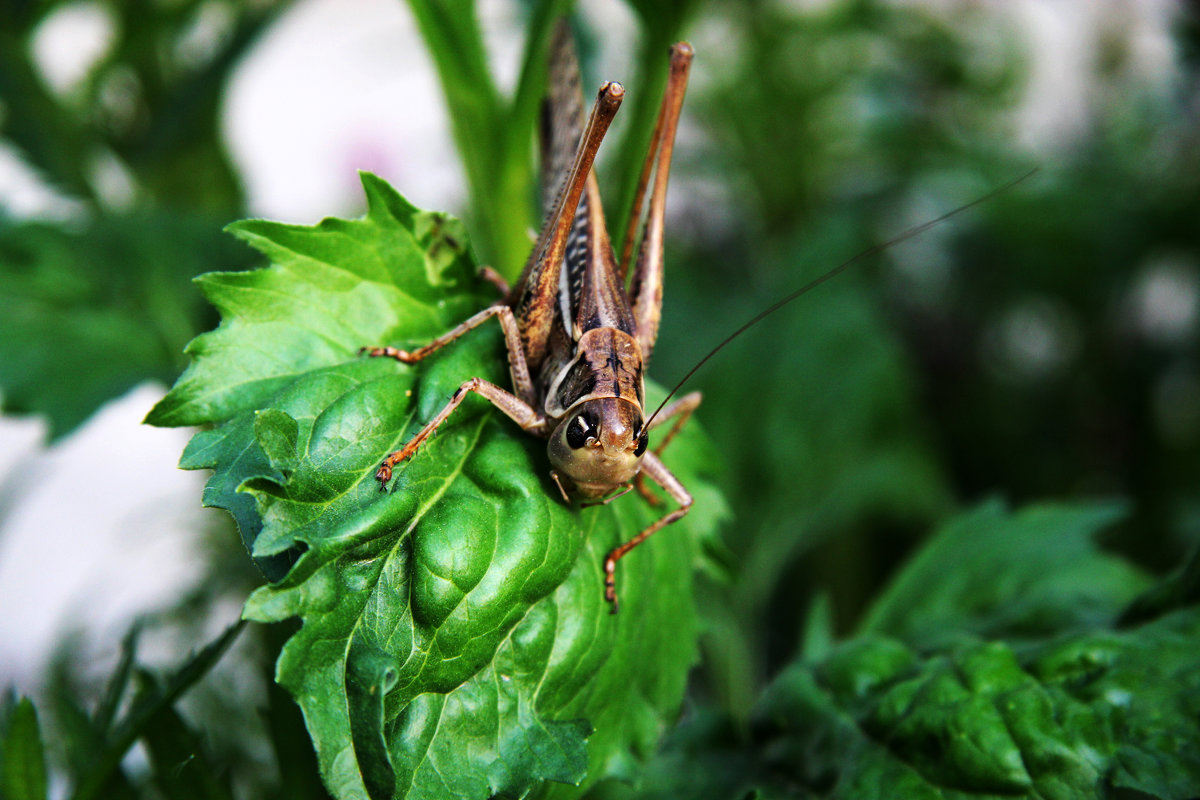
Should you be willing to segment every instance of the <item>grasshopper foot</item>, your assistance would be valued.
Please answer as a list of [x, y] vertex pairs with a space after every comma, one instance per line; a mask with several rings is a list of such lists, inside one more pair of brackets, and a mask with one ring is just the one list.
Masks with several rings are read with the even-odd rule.
[[374, 478], [380, 482], [380, 491], [385, 491], [388, 483], [392, 477], [392, 465], [386, 462], [381, 465], [375, 474]]

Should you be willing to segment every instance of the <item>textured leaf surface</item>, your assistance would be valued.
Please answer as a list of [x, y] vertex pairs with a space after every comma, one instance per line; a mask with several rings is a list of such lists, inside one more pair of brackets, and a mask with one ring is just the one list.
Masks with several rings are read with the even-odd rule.
[[1012, 514], [1000, 501], [991, 501], [952, 520], [937, 533], [876, 601], [864, 625], [865, 631], [889, 634], [923, 647], [966, 635], [997, 637], [1033, 637], [1110, 624], [1134, 597], [1149, 586], [1149, 578], [1127, 562], [1097, 549], [1095, 537], [1125, 515], [1122, 503], [1067, 506], [1039, 505]]
[[952, 798], [1015, 797], [1058, 799], [1105, 797], [1114, 786], [1135, 789], [1154, 797], [1184, 800], [1200, 792], [1200, 677], [1194, 667], [1200, 636], [1200, 613], [1191, 608], [1135, 631], [1081, 634], [1023, 650], [998, 641], [962, 643], [947, 650], [923, 654], [894, 639], [870, 636], [849, 642], [819, 665], [797, 664], [780, 676], [759, 707], [796, 758], [789, 766], [810, 785], [828, 788], [822, 795], [843, 798], [908, 797]]
[[[1200, 796], [1200, 675], [1194, 667], [1200, 647], [1200, 609], [1187, 606], [1139, 627], [1113, 628], [1124, 604], [1146, 579], [1137, 570], [1096, 548], [1095, 537], [1121, 513], [1113, 504], [1036, 506], [1013, 513], [994, 501], [955, 518], [934, 535], [882, 596], [865, 633], [840, 643], [830, 643], [822, 603], [812, 612], [804, 655], [785, 668], [760, 697], [748, 728], [714, 714], [696, 714], [677, 729], [636, 788], [608, 785], [604, 797], [740, 799], [744, 797], [1000, 799], [1056, 800], [1121, 797], [1153, 797], [1178, 800]], [[980, 568], [985, 553], [991, 571]]]
[[619, 576], [623, 612], [613, 618], [601, 598], [602, 554], [660, 514], [634, 495], [600, 508], [572, 511], [557, 498], [540, 441], [527, 436], [483, 401], [472, 396], [411, 461], [398, 468], [390, 492], [381, 493], [373, 475], [380, 461], [436, 413], [462, 381], [473, 376], [508, 383], [499, 329], [486, 325], [416, 367], [358, 355], [362, 345], [424, 343], [486, 303], [460, 223], [443, 215], [418, 211], [377, 178], [367, 175], [368, 214], [358, 221], [328, 219], [311, 228], [256, 221], [237, 223], [231, 230], [272, 259], [268, 270], [203, 276], [201, 286], [223, 315], [222, 325], [188, 346], [194, 362], [148, 420], [163, 425], [212, 423], [188, 445], [181, 466], [213, 469], [204, 502], [233, 512], [248, 546], [275, 582], [252, 595], [245, 615], [268, 622], [299, 616], [305, 624], [283, 649], [276, 675], [303, 708], [326, 783], [336, 797], [487, 797], [496, 793], [521, 794], [544, 779], [574, 784], [629, 772], [634, 759], [647, 755], [676, 712], [695, 651], [696, 623], [690, 584], [698, 537], [721, 513], [720, 501], [686, 465], [705, 462], [704, 442], [685, 436], [666, 457], [698, 499], [693, 514], [623, 560]]

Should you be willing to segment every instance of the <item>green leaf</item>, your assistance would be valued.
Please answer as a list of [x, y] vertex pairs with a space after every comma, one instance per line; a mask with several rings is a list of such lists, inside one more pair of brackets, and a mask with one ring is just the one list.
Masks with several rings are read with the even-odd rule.
[[145, 726], [143, 738], [152, 767], [155, 783], [167, 800], [231, 800], [232, 794], [227, 778], [218, 774], [205, 751], [202, 737], [190, 727], [172, 706], [166, 706], [151, 717]]
[[[217, 663], [234, 641], [244, 625], [239, 622], [229, 628], [218, 637], [185, 660], [181, 665], [158, 681], [146, 680], [133, 698], [127, 711], [102, 741], [94, 741], [71, 800], [88, 800], [108, 790], [114, 778], [124, 781], [119, 771], [120, 763], [132, 745], [140, 738], [147, 735], [162, 713], [172, 708], [173, 704]], [[120, 674], [128, 671], [128, 666], [124, 663], [117, 669]], [[134, 646], [135, 636], [126, 639], [130, 650]], [[104, 732], [93, 730], [89, 732], [98, 737]], [[87, 723], [81, 720], [77, 725]]]
[[0, 746], [0, 795], [8, 800], [45, 800], [48, 786], [44, 748], [36, 709], [28, 698], [23, 698], [15, 706], [8, 717]]
[[0, 381], [5, 411], [46, 414], [54, 435], [64, 434], [85, 420], [102, 403], [151, 378], [169, 383], [184, 365], [179, 351], [190, 338], [209, 324], [211, 314], [190, 284], [191, 278], [212, 262], [235, 265], [246, 259], [218, 237], [215, 225], [207, 217], [149, 212], [126, 216], [102, 216], [78, 232], [38, 223], [0, 225], [0, 314], [5, 332], [0, 338]]
[[1200, 613], [1190, 609], [1126, 634], [1102, 632], [1070, 636], [1020, 650], [1002, 642], [967, 641], [941, 651], [921, 653], [896, 640], [872, 635], [849, 641], [823, 662], [794, 664], [777, 679], [759, 704], [761, 722], [779, 738], [773, 747], [791, 758], [786, 767], [801, 783], [822, 787], [821, 796], [841, 798], [906, 797], [944, 797], [1103, 798], [1115, 787], [1131, 788], [1155, 797], [1183, 800], [1200, 793], [1200, 676], [1193, 666], [1200, 643]]
[[666, 459], [697, 498], [693, 513], [623, 560], [618, 575], [623, 612], [611, 617], [602, 598], [601, 566], [605, 553], [665, 513], [632, 496], [602, 507], [571, 511], [548, 476], [543, 445], [472, 395], [412, 460], [398, 468], [388, 492], [380, 492], [374, 473], [384, 456], [414, 434], [469, 376], [507, 383], [499, 327], [485, 326], [416, 366], [359, 355], [362, 346], [424, 344], [487, 302], [459, 222], [415, 209], [378, 178], [363, 175], [369, 210], [361, 221], [328, 219], [312, 228], [250, 220], [231, 229], [271, 258], [272, 267], [249, 273], [207, 275], [201, 285], [223, 314], [221, 327], [189, 345], [194, 362], [147, 420], [157, 424], [212, 424], [190, 442], [180, 465], [214, 470], [204, 502], [231, 510], [252, 553], [279, 580], [252, 595], [244, 614], [262, 622], [301, 617], [304, 627], [283, 647], [276, 678], [301, 703], [326, 785], [336, 797], [486, 797], [498, 793], [520, 795], [543, 780], [574, 784], [632, 772], [676, 714], [697, 644], [690, 572], [699, 557], [698, 540], [724, 511], [719, 499], [688, 466], [714, 460], [694, 433], [673, 444]]
[[862, 626], [863, 632], [882, 633], [919, 645], [935, 645], [964, 634], [992, 637], [1029, 637], [1110, 624], [1127, 604], [1150, 584], [1150, 578], [1129, 563], [1097, 549], [1094, 536], [1122, 518], [1125, 508], [1116, 502], [1069, 506], [1039, 505], [1012, 514], [1001, 502], [991, 501], [946, 523], [878, 598]]

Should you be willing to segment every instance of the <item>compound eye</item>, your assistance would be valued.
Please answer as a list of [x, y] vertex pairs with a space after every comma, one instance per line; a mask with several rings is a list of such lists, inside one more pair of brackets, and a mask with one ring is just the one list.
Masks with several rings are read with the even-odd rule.
[[584, 446], [587, 442], [589, 438], [595, 438], [596, 434], [595, 426], [581, 414], [571, 420], [567, 428], [565, 437], [568, 445], [573, 449], [578, 449]]
[[648, 443], [648, 434], [643, 434], [638, 440], [637, 445], [634, 451], [634, 455], [638, 457], [642, 456], [647, 449]]

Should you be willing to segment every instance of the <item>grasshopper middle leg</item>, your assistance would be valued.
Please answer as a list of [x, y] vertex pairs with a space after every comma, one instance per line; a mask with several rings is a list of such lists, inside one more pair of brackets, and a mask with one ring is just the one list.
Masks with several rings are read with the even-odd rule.
[[[700, 404], [702, 400], [702, 392], [691, 392], [664, 407], [652, 417], [648, 430], [659, 428], [673, 418], [675, 419], [668, 432], [652, 451], [655, 456], [661, 457], [665, 449]], [[650, 491], [646, 484], [646, 475], [644, 470], [635, 475], [634, 484], [639, 494], [652, 506], [660, 505], [660, 499]]]
[[536, 393], [521, 343], [519, 328], [511, 308], [506, 305], [496, 304], [482, 310], [429, 343], [411, 352], [392, 347], [364, 347], [360, 351], [372, 357], [390, 357], [407, 364], [417, 363], [495, 316], [499, 319], [504, 334], [510, 370], [516, 395], [528, 405], [533, 403]]

